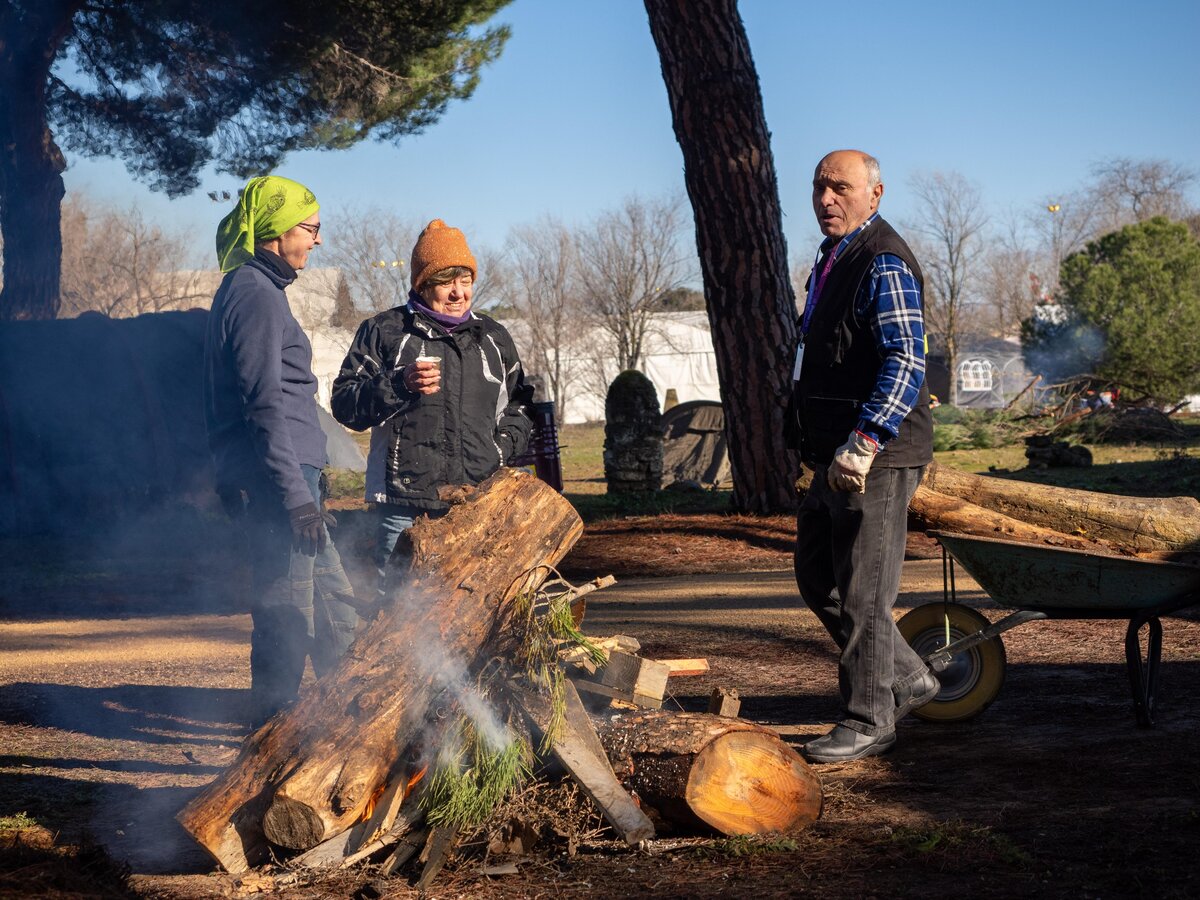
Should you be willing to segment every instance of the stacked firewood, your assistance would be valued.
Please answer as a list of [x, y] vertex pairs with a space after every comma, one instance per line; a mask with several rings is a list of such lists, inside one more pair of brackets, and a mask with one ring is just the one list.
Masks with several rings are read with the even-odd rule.
[[178, 814], [182, 826], [230, 873], [243, 873], [281, 857], [296, 868], [346, 867], [370, 861], [388, 875], [415, 860], [421, 865], [418, 886], [427, 887], [454, 847], [462, 824], [434, 802], [458, 763], [459, 722], [498, 749], [523, 739], [576, 781], [619, 838], [634, 846], [656, 835], [649, 811], [667, 821], [726, 835], [786, 831], [810, 824], [821, 812], [821, 785], [797, 753], [772, 731], [735, 718], [736, 694], [714, 694], [714, 713], [673, 713], [661, 709], [669, 677], [706, 672], [705, 660], [651, 660], [640, 657], [636, 640], [621, 635], [595, 642], [531, 640], [528, 626], [551, 596], [559, 606], [545, 614], [576, 635], [587, 593], [613, 582], [602, 578], [580, 588], [548, 590], [554, 567], [583, 531], [578, 515], [563, 497], [525, 472], [504, 469], [476, 489], [455, 491], [448, 515], [413, 526], [406, 583], [360, 635], [337, 667], [306, 690], [298, 701], [247, 738], [236, 760]]

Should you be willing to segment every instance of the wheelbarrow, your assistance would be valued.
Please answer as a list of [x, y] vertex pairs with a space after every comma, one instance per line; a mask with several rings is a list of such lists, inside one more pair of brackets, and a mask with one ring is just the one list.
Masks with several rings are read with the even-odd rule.
[[[1153, 706], [1161, 657], [1162, 626], [1159, 618], [1200, 602], [1200, 568], [1176, 563], [1102, 554], [1061, 547], [936, 531], [930, 533], [943, 547], [944, 602], [918, 606], [899, 619], [898, 628], [907, 641], [938, 675], [942, 688], [936, 698], [912, 714], [927, 721], [952, 722], [974, 718], [996, 698], [1005, 680], [1006, 654], [1000, 634], [1026, 622], [1049, 619], [1128, 619], [1125, 641], [1127, 669], [1138, 726], [1153, 726]], [[999, 606], [1015, 611], [994, 623], [975, 610], [955, 601], [955, 564], [961, 565]], [[1140, 632], [1147, 630], [1144, 656]]]

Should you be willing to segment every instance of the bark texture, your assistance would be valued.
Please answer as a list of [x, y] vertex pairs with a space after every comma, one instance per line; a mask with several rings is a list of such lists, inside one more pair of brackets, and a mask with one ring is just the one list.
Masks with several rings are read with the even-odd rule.
[[40, 0], [18, 4], [6, 3], [0, 6], [0, 161], [0, 232], [3, 236], [3, 289], [0, 293], [0, 321], [56, 318], [60, 303], [61, 232], [60, 206], [65, 190], [61, 175], [66, 165], [50, 131], [46, 116], [50, 71], [59, 50], [69, 34], [73, 15], [81, 4], [75, 0]]
[[942, 494], [922, 485], [918, 487], [909, 505], [910, 518], [924, 530], [941, 531], [1038, 543], [1108, 554], [1120, 553], [1120, 549], [1112, 543], [1065, 534], [1057, 530], [1045, 528], [998, 513], [957, 497]]
[[954, 496], [1010, 517], [1057, 531], [1110, 542], [1135, 551], [1180, 551], [1200, 549], [1200, 502], [1193, 498], [1148, 498], [1114, 495], [1035, 484], [961, 472], [933, 463], [927, 468], [922, 485], [938, 493]]
[[432, 700], [462, 687], [477, 662], [487, 659], [506, 631], [515, 595], [539, 583], [579, 537], [583, 525], [569, 502], [542, 482], [519, 470], [502, 470], [475, 489], [463, 491], [448, 514], [437, 521], [421, 520], [411, 531], [413, 561], [409, 581], [352, 646], [338, 666], [309, 689], [296, 704], [248, 738], [235, 762], [179, 814], [179, 821], [229, 872], [243, 871], [263, 859], [267, 840], [295, 849], [307, 849], [343, 831], [356, 821], [402, 752], [416, 739]]
[[679, 713], [657, 710], [623, 713], [604, 722], [597, 731], [617, 775], [645, 803], [669, 821], [688, 828], [701, 827], [729, 835], [792, 831], [809, 825], [819, 817], [823, 799], [819, 780], [800, 756], [771, 730], [745, 721], [701, 713]]
[[683, 154], [686, 187], [694, 212], [697, 243], [723, 401], [736, 508], [743, 512], [768, 513], [794, 509], [795, 495], [792, 486], [799, 462], [784, 446], [783, 423], [797, 334], [794, 294], [790, 281], [775, 171], [756, 71], [735, 0], [645, 0], [652, 35], [658, 50], [672, 114], [674, 130]]

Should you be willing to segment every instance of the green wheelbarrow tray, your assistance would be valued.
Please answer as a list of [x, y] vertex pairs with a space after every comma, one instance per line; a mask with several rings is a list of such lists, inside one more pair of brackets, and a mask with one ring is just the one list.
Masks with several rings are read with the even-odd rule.
[[[954, 683], [959, 685], [956, 702], [939, 707], [939, 699], [915, 714], [929, 720], [959, 720], [979, 713], [997, 694], [1004, 675], [971, 670], [1005, 665], [1005, 655], [998, 635], [1025, 622], [1043, 619], [1128, 619], [1125, 643], [1127, 667], [1138, 725], [1152, 726], [1152, 708], [1161, 657], [1161, 616], [1200, 603], [1200, 568], [1184, 564], [1096, 553], [1057, 546], [954, 533], [931, 531], [943, 548], [946, 600], [929, 606], [945, 608], [945, 629], [952, 639], [931, 647], [930, 607], [918, 607], [901, 619], [901, 630], [935, 672], [955, 675]], [[954, 601], [954, 563], [962, 566], [997, 604], [1016, 611], [994, 623]], [[1148, 629], [1144, 657], [1140, 635], [1143, 628]], [[902, 623], [913, 617], [907, 630]]]

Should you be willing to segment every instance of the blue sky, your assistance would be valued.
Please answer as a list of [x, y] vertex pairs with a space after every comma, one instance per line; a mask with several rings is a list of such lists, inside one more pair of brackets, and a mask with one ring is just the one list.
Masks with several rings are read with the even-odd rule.
[[[825, 150], [857, 146], [880, 158], [886, 186], [882, 212], [899, 223], [912, 212], [907, 180], [917, 170], [956, 170], [980, 185], [989, 211], [1035, 210], [1085, 181], [1092, 163], [1115, 156], [1161, 158], [1200, 169], [1200, 3], [1190, 0], [1005, 2], [859, 2], [834, 6], [798, 0], [743, 0], [740, 6], [761, 82], [791, 254], [806, 259], [818, 237], [809, 201], [812, 169]], [[308, 184], [321, 200], [328, 241], [336, 241], [338, 210], [380, 206], [413, 223], [439, 217], [464, 228], [473, 243], [500, 246], [510, 228], [549, 214], [579, 224], [634, 192], [650, 197], [683, 191], [682, 157], [673, 135], [665, 89], [641, 0], [516, 0], [497, 17], [512, 26], [512, 38], [471, 99], [452, 107], [438, 124], [398, 145], [369, 142], [348, 151], [295, 154], [277, 171]], [[67, 188], [124, 205], [135, 200], [151, 218], [195, 230], [205, 245], [230, 204], [213, 204], [204, 192], [238, 187], [234, 178], [207, 173], [196, 196], [170, 201], [133, 181], [119, 162], [75, 158], [66, 174]]]

